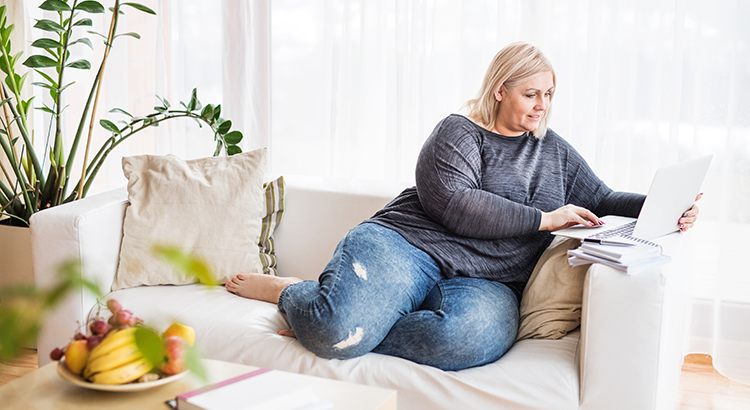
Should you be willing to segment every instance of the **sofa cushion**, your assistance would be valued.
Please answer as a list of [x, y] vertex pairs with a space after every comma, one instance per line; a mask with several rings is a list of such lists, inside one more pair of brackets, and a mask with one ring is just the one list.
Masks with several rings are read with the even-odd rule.
[[575, 266], [569, 266], [567, 251], [580, 245], [580, 240], [557, 237], [541, 256], [524, 290], [520, 306], [520, 322], [517, 340], [530, 338], [545, 339], [559, 339], [580, 325], [584, 281], [589, 265]]
[[263, 218], [266, 214], [263, 178], [266, 166], [266, 148], [227, 157], [215, 157], [184, 161], [172, 155], [162, 156], [146, 155], [123, 158], [123, 169], [128, 182], [128, 197], [130, 202], [125, 216], [119, 266], [112, 286], [113, 290], [136, 286], [170, 284], [177, 285], [194, 283], [195, 279], [176, 272], [172, 266], [159, 259], [152, 251], [154, 245], [175, 246], [204, 260], [221, 283], [239, 273], [263, 272], [259, 246]]

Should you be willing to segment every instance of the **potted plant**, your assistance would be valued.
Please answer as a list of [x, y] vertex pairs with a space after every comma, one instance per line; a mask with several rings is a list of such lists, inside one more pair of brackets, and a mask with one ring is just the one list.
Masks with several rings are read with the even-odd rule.
[[[154, 108], [154, 112], [141, 116], [134, 116], [122, 109], [110, 110], [127, 117], [118, 124], [108, 119], [102, 119], [97, 123], [112, 135], [97, 149], [91, 146], [91, 137], [96, 127], [97, 103], [109, 54], [115, 42], [124, 37], [141, 38], [136, 32], [118, 33], [118, 20], [126, 9], [155, 14], [153, 10], [138, 3], [114, 1], [108, 33], [100, 34], [84, 30], [93, 24], [88, 15], [106, 13], [105, 7], [97, 0], [46, 0], [38, 8], [58, 14], [56, 20], [39, 19], [33, 27], [46, 35], [35, 40], [30, 46], [38, 52], [21, 61], [22, 53], [13, 53], [9, 36], [15, 26], [7, 22], [5, 6], [0, 7], [0, 66], [2, 83], [0, 89], [0, 145], [6, 163], [1, 171], [8, 182], [0, 181], [0, 213], [11, 220], [11, 224], [28, 226], [30, 215], [43, 209], [76, 200], [85, 196], [98, 172], [112, 150], [125, 140], [142, 130], [175, 118], [191, 118], [211, 128], [216, 142], [215, 156], [224, 152], [229, 156], [242, 151], [237, 145], [243, 137], [240, 131], [231, 131], [231, 121], [221, 118], [221, 105], [201, 106], [194, 88], [190, 99], [179, 108], [172, 107], [166, 99], [159, 98], [160, 104]], [[63, 95], [71, 83], [66, 82], [65, 73], [69, 70], [89, 69], [93, 66], [87, 59], [71, 59], [71, 49], [93, 46], [88, 34], [104, 38], [105, 47], [87, 99], [76, 105], [66, 101], [69, 106], [61, 103]], [[31, 139], [27, 115], [32, 107], [50, 116], [52, 123], [41, 152]], [[22, 90], [27, 82], [30, 70], [34, 70], [43, 80], [32, 84], [48, 91], [52, 101], [50, 105], [22, 99]], [[65, 148], [62, 123], [63, 115], [80, 115], [69, 148]], [[72, 166], [78, 155], [83, 155], [83, 168], [75, 171]]]
[[[242, 151], [237, 144], [243, 139], [242, 132], [231, 129], [232, 122], [221, 118], [221, 105], [201, 105], [194, 89], [189, 100], [176, 108], [161, 97], [153, 112], [140, 116], [135, 116], [120, 108], [109, 111], [127, 119], [117, 122], [106, 119], [96, 121], [98, 100], [107, 61], [113, 46], [124, 38], [141, 38], [136, 32], [118, 32], [118, 22], [123, 12], [142, 12], [155, 15], [154, 10], [137, 3], [115, 1], [109, 10], [97, 0], [45, 0], [38, 7], [57, 18], [38, 20], [33, 28], [42, 35], [30, 44], [34, 52], [27, 58], [12, 49], [10, 37], [15, 25], [8, 23], [5, 6], [0, 7], [0, 181], [0, 263], [5, 271], [28, 270], [24, 277], [31, 279], [31, 259], [28, 229], [30, 218], [35, 212], [85, 197], [98, 172], [112, 150], [121, 143], [142, 130], [172, 119], [191, 118], [212, 129], [216, 147], [212, 155], [232, 155]], [[81, 86], [66, 80], [68, 70], [87, 70], [93, 67], [89, 59], [75, 59], [71, 52], [87, 47], [93, 49], [92, 37], [104, 39], [104, 51], [100, 58], [97, 71], [85, 101], [62, 100], [68, 88]], [[42, 80], [31, 84], [45, 90], [49, 95], [51, 104], [22, 98], [22, 90], [30, 84], [29, 75], [33, 70]], [[26, 116], [32, 108], [49, 117], [50, 126], [33, 134]], [[90, 15], [110, 13], [108, 33], [100, 34], [89, 30], [93, 23]], [[92, 147], [92, 133], [100, 126], [110, 135], [100, 147]], [[64, 135], [63, 116], [69, 121], [77, 117], [75, 135]], [[83, 156], [82, 169], [73, 169], [74, 161]], [[36, 135], [38, 145], [32, 141], [32, 135]]]

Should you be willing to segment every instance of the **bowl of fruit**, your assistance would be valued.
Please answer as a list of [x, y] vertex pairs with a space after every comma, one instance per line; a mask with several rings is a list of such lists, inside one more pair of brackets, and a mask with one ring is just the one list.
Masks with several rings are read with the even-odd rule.
[[[187, 372], [187, 350], [194, 345], [195, 335], [193, 328], [175, 322], [161, 334], [146, 326], [128, 310], [124, 310], [116, 300], [110, 300], [106, 302], [111, 315], [106, 321], [97, 314], [95, 318], [90, 319], [85, 334], [79, 331], [65, 348], [55, 348], [50, 355], [52, 359], [58, 361], [57, 372], [65, 380], [81, 387], [95, 390], [124, 392], [144, 390], [174, 381], [184, 376]], [[144, 355], [136, 340], [138, 332], [143, 328], [157, 335], [162, 353], [157, 361]]]

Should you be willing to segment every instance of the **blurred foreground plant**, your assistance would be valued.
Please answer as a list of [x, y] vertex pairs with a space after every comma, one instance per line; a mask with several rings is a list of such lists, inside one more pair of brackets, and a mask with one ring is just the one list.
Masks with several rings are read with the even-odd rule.
[[102, 295], [99, 285], [83, 278], [80, 264], [69, 262], [61, 265], [59, 269], [60, 280], [55, 286], [48, 289], [40, 289], [32, 285], [19, 285], [0, 289], [0, 342], [0, 360], [7, 360], [16, 357], [24, 346], [30, 345], [36, 340], [45, 314], [56, 306], [59, 301], [71, 290], [81, 287], [90, 291], [97, 296]]

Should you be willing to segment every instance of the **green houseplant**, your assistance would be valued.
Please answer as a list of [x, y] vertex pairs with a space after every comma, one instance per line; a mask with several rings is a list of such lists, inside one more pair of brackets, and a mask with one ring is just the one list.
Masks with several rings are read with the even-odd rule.
[[[93, 24], [88, 15], [106, 13], [105, 7], [97, 0], [45, 0], [38, 8], [57, 15], [57, 19], [40, 19], [33, 27], [44, 34], [30, 45], [36, 52], [21, 62], [22, 52], [14, 53], [11, 47], [10, 35], [15, 26], [7, 21], [5, 6], [0, 7], [0, 66], [2, 81], [0, 85], [0, 147], [6, 161], [0, 161], [5, 182], [0, 179], [0, 216], [9, 217], [10, 224], [28, 226], [31, 215], [38, 211], [84, 197], [109, 153], [122, 142], [142, 130], [175, 118], [191, 118], [211, 129], [216, 142], [215, 157], [223, 152], [230, 156], [242, 151], [237, 145], [243, 137], [240, 131], [231, 130], [231, 121], [221, 118], [221, 105], [200, 104], [195, 88], [188, 102], [181, 103], [182, 108], [173, 108], [166, 99], [160, 98], [153, 112], [143, 116], [134, 116], [122, 109], [110, 110], [128, 118], [118, 123], [103, 118], [97, 122], [111, 135], [98, 149], [92, 148], [91, 137], [96, 124], [96, 110], [108, 56], [115, 42], [123, 37], [141, 38], [136, 32], [118, 33], [118, 21], [125, 10], [156, 14], [152, 9], [137, 3], [115, 1], [109, 12], [111, 16], [108, 33], [100, 34], [85, 29]], [[71, 59], [71, 50], [87, 46], [93, 50], [92, 41], [87, 35], [104, 38], [105, 47], [87, 99], [79, 105], [61, 98], [72, 83], [66, 83], [65, 74], [70, 69], [86, 70], [93, 67], [87, 59]], [[50, 117], [51, 125], [42, 144], [34, 144], [26, 116], [33, 107]], [[32, 69], [44, 80], [31, 84], [47, 90], [53, 103], [44, 105], [22, 97], [22, 90]], [[63, 115], [78, 119], [75, 135], [65, 137], [62, 125]], [[74, 170], [72, 166], [78, 154], [84, 156], [82, 169]]]

